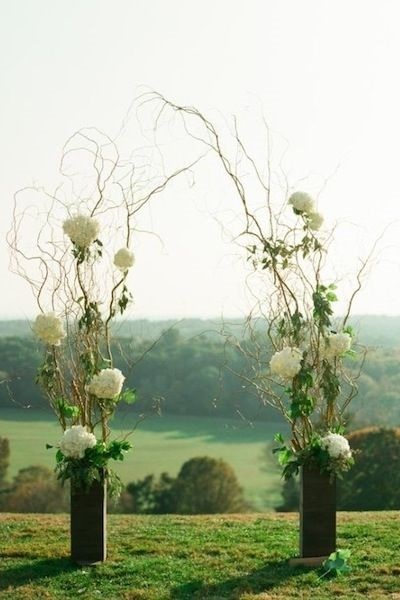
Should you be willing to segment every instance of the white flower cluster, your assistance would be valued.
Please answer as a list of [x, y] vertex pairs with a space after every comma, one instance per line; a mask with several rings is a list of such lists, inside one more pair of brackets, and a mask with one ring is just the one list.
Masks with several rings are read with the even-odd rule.
[[124, 272], [133, 266], [135, 259], [133, 252], [126, 248], [122, 248], [118, 250], [114, 257], [114, 265], [120, 270]]
[[312, 197], [308, 194], [304, 192], [299, 191], [292, 194], [290, 197], [288, 202], [292, 205], [295, 210], [303, 212], [307, 214], [313, 213], [315, 208], [315, 203]]
[[75, 425], [65, 431], [59, 445], [60, 449], [64, 456], [74, 458], [83, 458], [85, 454], [85, 450], [95, 446], [97, 442], [95, 435], [87, 431], [86, 427], [79, 425]]
[[271, 372], [285, 379], [292, 379], [300, 370], [301, 366], [302, 352], [297, 348], [285, 347], [280, 351], [276, 352], [271, 358], [270, 363]]
[[63, 230], [73, 243], [74, 243], [80, 248], [87, 248], [98, 236], [100, 228], [98, 221], [94, 218], [80, 214], [65, 220], [63, 224]]
[[316, 231], [320, 229], [322, 225], [324, 220], [323, 216], [319, 213], [318, 212], [314, 212], [309, 215], [308, 224], [310, 229], [314, 231]]
[[346, 438], [339, 434], [329, 432], [326, 436], [322, 437], [321, 442], [328, 452], [330, 457], [334, 459], [339, 458], [349, 459], [352, 455], [351, 449], [348, 441]]
[[315, 210], [315, 203], [312, 197], [308, 194], [304, 192], [299, 191], [292, 194], [287, 202], [292, 205], [293, 209], [302, 213], [306, 216], [308, 224], [310, 229], [315, 230], [319, 230], [322, 225], [324, 219], [322, 215]]
[[114, 369], [106, 368], [101, 371], [93, 377], [88, 387], [89, 392], [98, 398], [103, 399], [112, 399], [121, 393], [125, 377], [119, 369], [115, 368]]
[[324, 356], [329, 360], [331, 360], [342, 355], [350, 349], [352, 340], [350, 334], [343, 332], [339, 333], [333, 333], [328, 336], [325, 341]]
[[53, 313], [49, 313], [39, 314], [36, 318], [32, 328], [33, 331], [37, 337], [47, 344], [54, 346], [59, 346], [62, 339], [66, 336], [62, 320]]

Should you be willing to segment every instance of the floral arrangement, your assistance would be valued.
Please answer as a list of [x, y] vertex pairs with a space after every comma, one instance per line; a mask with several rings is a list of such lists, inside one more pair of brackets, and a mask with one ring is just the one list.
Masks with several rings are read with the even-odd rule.
[[[53, 193], [41, 188], [24, 188], [15, 194], [13, 223], [7, 237], [11, 253], [11, 269], [29, 284], [40, 310], [32, 326], [32, 331], [44, 345], [44, 357], [36, 378], [59, 421], [63, 434], [57, 446], [56, 469], [61, 480], [71, 479], [75, 485], [87, 487], [95, 480], [107, 481], [112, 491], [118, 492], [121, 484], [109, 465], [110, 460], [122, 460], [131, 446], [125, 435], [120, 439], [110, 440], [109, 422], [120, 403], [135, 403], [135, 390], [124, 388], [125, 376], [114, 364], [111, 327], [116, 317], [124, 314], [133, 299], [127, 285], [128, 275], [136, 260], [131, 247], [132, 235], [141, 211], [153, 197], [163, 191], [174, 178], [190, 167], [184, 167], [166, 174], [165, 164], [160, 160], [159, 166], [153, 152], [147, 158], [142, 149], [136, 151], [129, 150], [129, 159], [122, 160], [115, 141], [95, 128], [85, 128], [72, 135], [64, 146], [60, 164], [61, 182]], [[145, 219], [140, 230], [150, 230]], [[125, 363], [132, 367], [124, 355]]]
[[[353, 348], [354, 332], [346, 323], [349, 311], [342, 323], [332, 323], [333, 303], [337, 300], [335, 284], [322, 284], [322, 264], [326, 251], [317, 233], [323, 222], [323, 218], [315, 209], [315, 201], [305, 192], [294, 192], [287, 203], [301, 223], [300, 229], [296, 224], [288, 228], [289, 235], [283, 240], [270, 238], [259, 256], [257, 247], [250, 248], [256, 268], [260, 263], [272, 273], [277, 289], [277, 302], [269, 330], [270, 343], [275, 350], [269, 362], [270, 374], [265, 377], [264, 391], [273, 396], [276, 404], [290, 425], [292, 438], [288, 444], [280, 433], [274, 439], [281, 445], [273, 451], [278, 454], [284, 477], [289, 478], [304, 465], [316, 468], [331, 475], [339, 475], [350, 468], [354, 460], [348, 441], [343, 435], [345, 428], [345, 410], [356, 391], [354, 382], [344, 369], [343, 359], [356, 356]], [[343, 397], [342, 382], [348, 386], [348, 397]]]
[[[124, 283], [129, 269], [134, 263], [134, 254], [125, 246], [115, 253], [113, 263], [121, 274], [118, 281], [112, 285], [111, 302], [108, 317], [104, 320], [99, 309], [99, 304], [93, 296], [85, 282], [92, 278], [95, 263], [102, 258], [103, 243], [99, 240], [100, 224], [95, 218], [81, 213], [64, 221], [63, 230], [70, 240], [76, 279], [82, 296], [76, 300], [79, 318], [68, 324], [68, 330], [73, 339], [74, 347], [67, 350], [73, 354], [64, 365], [65, 354], [64, 340], [67, 336], [62, 318], [52, 313], [42, 313], [37, 316], [32, 328], [37, 337], [46, 345], [45, 359], [37, 374], [37, 381], [42, 387], [58, 417], [64, 432], [59, 444], [56, 456], [58, 477], [63, 481], [71, 478], [75, 485], [88, 488], [94, 480], [108, 479], [111, 493], [117, 494], [121, 487], [119, 479], [108, 465], [108, 460], [123, 460], [125, 452], [132, 446], [127, 440], [109, 442], [108, 422], [120, 401], [134, 402], [134, 392], [130, 390], [122, 391], [125, 378], [121, 371], [113, 366], [108, 326], [118, 307], [121, 314], [125, 311], [129, 291]], [[102, 434], [101, 439], [97, 439], [95, 433], [96, 426], [101, 426]], [[107, 356], [102, 355], [103, 348], [107, 351]], [[121, 294], [119, 299], [116, 294], [120, 288]]]
[[[279, 160], [275, 162], [275, 143], [264, 117], [248, 144], [241, 135], [239, 121], [234, 117], [230, 125], [226, 120], [218, 127], [195, 107], [178, 105], [156, 92], [153, 101], [161, 104], [160, 114], [169, 122], [172, 113], [183, 133], [190, 136], [194, 142], [206, 148], [208, 159], [216, 158], [234, 190], [239, 206], [232, 223], [232, 237], [244, 250], [252, 270], [245, 281], [255, 304], [246, 321], [248, 335], [240, 341], [229, 331], [223, 332], [231, 344], [247, 358], [248, 364], [246, 371], [238, 374], [246, 386], [252, 386], [263, 404], [268, 404], [280, 412], [290, 428], [290, 439], [286, 442], [280, 433], [276, 437], [279, 446], [276, 450], [286, 478], [296, 473], [304, 464], [335, 476], [350, 468], [353, 462], [352, 452], [345, 437], [346, 411], [357, 390], [357, 381], [363, 362], [363, 351], [359, 352], [360, 360], [355, 369], [348, 369], [345, 360], [356, 357], [354, 331], [348, 324], [353, 301], [361, 286], [361, 280], [369, 259], [363, 260], [355, 276], [355, 286], [341, 320], [333, 319], [333, 304], [337, 300], [336, 287], [329, 272], [328, 253], [332, 232], [323, 232], [324, 219], [311, 195], [301, 190], [288, 194], [289, 186], [283, 163], [287, 148], [284, 144]], [[268, 155], [257, 156], [257, 151], [266, 147]], [[252, 139], [261, 131], [257, 143]]]

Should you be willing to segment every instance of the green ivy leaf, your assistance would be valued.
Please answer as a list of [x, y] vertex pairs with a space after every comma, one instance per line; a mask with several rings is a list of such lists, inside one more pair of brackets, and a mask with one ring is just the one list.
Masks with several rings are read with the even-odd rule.
[[299, 471], [299, 463], [295, 460], [291, 460], [284, 466], [282, 474], [285, 480], [289, 480], [292, 476], [298, 475]]
[[58, 411], [61, 416], [68, 418], [75, 418], [79, 416], [80, 412], [79, 407], [72, 405], [68, 404], [68, 402], [63, 398], [61, 397], [56, 399], [55, 403]]
[[326, 295], [327, 300], [330, 302], [334, 302], [338, 300], [338, 298], [336, 294], [332, 292], [328, 292]]
[[322, 576], [328, 575], [337, 576], [348, 573], [352, 569], [348, 564], [348, 560], [351, 554], [350, 550], [338, 550], [330, 554], [330, 556], [324, 561], [322, 566], [325, 570]]
[[289, 463], [293, 456], [293, 451], [287, 448], [284, 448], [279, 451], [278, 456], [278, 461], [281, 466], [283, 466]]
[[349, 325], [347, 325], [343, 330], [343, 332], [348, 334], [352, 337], [350, 338], [355, 338], [355, 332], [353, 327]]
[[351, 349], [347, 351], [346, 351], [343, 356], [348, 358], [352, 360], [354, 360], [358, 358], [357, 352]]
[[136, 391], [137, 390], [128, 388], [122, 392], [119, 397], [119, 401], [125, 402], [127, 404], [131, 404], [135, 403], [137, 399]]
[[57, 450], [56, 457], [56, 462], [59, 463], [63, 462], [64, 458], [64, 456], [61, 450]]

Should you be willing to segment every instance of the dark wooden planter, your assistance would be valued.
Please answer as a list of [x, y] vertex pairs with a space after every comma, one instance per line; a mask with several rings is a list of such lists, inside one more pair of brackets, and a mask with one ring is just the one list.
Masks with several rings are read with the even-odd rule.
[[75, 486], [71, 482], [71, 518], [70, 522], [71, 542], [71, 557], [74, 562], [87, 565], [105, 561], [107, 552], [106, 543], [106, 482], [101, 483], [95, 480], [88, 491]]
[[322, 474], [317, 470], [309, 469], [302, 467], [300, 477], [300, 554], [301, 558], [320, 557], [326, 557], [336, 550], [336, 481], [331, 482], [328, 474]]

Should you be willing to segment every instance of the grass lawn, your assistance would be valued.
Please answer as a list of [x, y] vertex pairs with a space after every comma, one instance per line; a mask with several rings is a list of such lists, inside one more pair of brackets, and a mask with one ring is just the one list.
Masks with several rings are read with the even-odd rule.
[[121, 600], [258, 600], [326, 600], [340, 598], [344, 600], [400, 600], [400, 515], [397, 511], [376, 513], [338, 513], [338, 547], [351, 549], [351, 573], [336, 579], [321, 577], [321, 570], [289, 566], [286, 560], [296, 555], [298, 539], [297, 516], [290, 514], [185, 517], [181, 516], [110, 516], [109, 521], [109, 559], [103, 565], [82, 568], [73, 565], [69, 559], [68, 515], [0, 515], [0, 599], [66, 599], [71, 598]]
[[[159, 474], [165, 470], [175, 476], [182, 464], [192, 457], [205, 455], [226, 460], [234, 469], [248, 499], [257, 510], [271, 509], [279, 503], [281, 486], [280, 473], [273, 456], [265, 471], [265, 464], [260, 457], [267, 443], [272, 441], [274, 433], [279, 429], [279, 425], [267, 423], [257, 423], [252, 427], [240, 422], [214, 418], [164, 416], [149, 418], [141, 423], [130, 439], [134, 447], [123, 462], [115, 466], [125, 484], [151, 473]], [[45, 443], [56, 444], [60, 437], [60, 430], [55, 418], [44, 412], [19, 409], [2, 409], [0, 413], [0, 436], [10, 439], [11, 451], [10, 477], [14, 475], [21, 468], [30, 465], [46, 465], [52, 468], [54, 464], [54, 451], [45, 449]], [[121, 416], [112, 423], [115, 436], [133, 427], [136, 419], [128, 414]]]

